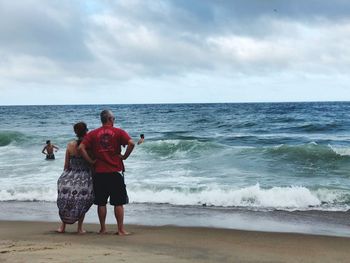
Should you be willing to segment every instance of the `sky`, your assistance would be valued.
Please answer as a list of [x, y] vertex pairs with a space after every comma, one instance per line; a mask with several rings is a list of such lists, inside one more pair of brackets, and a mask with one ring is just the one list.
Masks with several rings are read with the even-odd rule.
[[114, 1], [64, 0], [0, 0], [0, 105], [67, 104], [192, 103], [318, 101], [350, 101], [350, 0], [297, 0], [293, 1], [281, 0], [215, 0], [118, 0]]

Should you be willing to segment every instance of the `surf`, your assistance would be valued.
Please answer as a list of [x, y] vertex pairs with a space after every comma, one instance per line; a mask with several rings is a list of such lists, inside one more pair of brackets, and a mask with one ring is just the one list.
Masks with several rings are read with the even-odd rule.
[[0, 131], [0, 147], [7, 146], [11, 144], [20, 143], [28, 140], [28, 137], [24, 134], [20, 132], [14, 131]]

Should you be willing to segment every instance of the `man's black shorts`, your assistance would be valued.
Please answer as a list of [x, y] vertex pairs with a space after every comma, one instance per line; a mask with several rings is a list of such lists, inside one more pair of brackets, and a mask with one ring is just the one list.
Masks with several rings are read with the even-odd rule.
[[55, 159], [55, 155], [53, 154], [47, 154], [46, 156], [46, 160], [54, 160]]
[[112, 173], [94, 173], [93, 180], [95, 196], [94, 204], [97, 205], [103, 206], [107, 204], [108, 197], [110, 197], [110, 204], [116, 206], [127, 204], [129, 202], [127, 194], [126, 187], [124, 180], [124, 176], [117, 172]]

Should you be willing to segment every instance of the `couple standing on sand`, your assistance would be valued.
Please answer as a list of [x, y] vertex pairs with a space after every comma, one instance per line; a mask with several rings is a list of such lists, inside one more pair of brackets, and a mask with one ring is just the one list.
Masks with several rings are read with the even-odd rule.
[[[124, 181], [124, 167], [123, 160], [127, 159], [131, 153], [134, 147], [134, 143], [128, 133], [121, 129], [113, 127], [115, 120], [113, 113], [109, 110], [103, 110], [100, 115], [102, 126], [88, 133], [87, 127], [85, 123], [81, 122], [74, 125], [74, 131], [79, 139], [69, 143], [67, 147], [65, 160], [64, 171], [58, 180], [58, 196], [57, 203], [62, 224], [57, 231], [61, 233], [65, 232], [66, 223], [72, 224], [78, 220], [78, 233], [84, 233], [82, 226], [85, 214], [89, 209], [93, 203], [98, 206], [98, 215], [100, 223], [100, 233], [106, 233], [106, 228], [105, 223], [107, 211], [106, 205], [109, 197], [110, 199], [110, 204], [114, 206], [114, 211], [118, 227], [117, 234], [122, 235], [126, 235], [130, 234], [124, 229], [124, 209], [123, 205], [128, 203], [128, 198], [126, 188]], [[126, 151], [122, 155], [121, 146], [127, 146]]]

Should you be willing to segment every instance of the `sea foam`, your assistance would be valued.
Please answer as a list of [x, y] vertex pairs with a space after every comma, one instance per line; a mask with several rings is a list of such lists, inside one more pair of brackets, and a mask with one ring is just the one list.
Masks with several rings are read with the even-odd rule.
[[[333, 191], [325, 189], [319, 189], [314, 192], [303, 186], [276, 187], [265, 189], [261, 188], [259, 184], [238, 189], [226, 189], [215, 187], [200, 189], [188, 189], [184, 188], [168, 189], [148, 189], [137, 187], [130, 185], [128, 188], [129, 197], [131, 203], [144, 203], [165, 204], [191, 206], [198, 206], [235, 207], [243, 207], [255, 209], [270, 210], [278, 209], [283, 210], [317, 210], [346, 211], [349, 207], [344, 204], [344, 199], [348, 198], [346, 193], [342, 194], [338, 191]], [[0, 201], [43, 201], [52, 202], [56, 201], [57, 195], [57, 190], [53, 187], [18, 187], [5, 190], [0, 190]]]
[[[208, 188], [200, 191], [171, 189], [156, 190], [140, 189], [131, 189], [130, 196], [132, 201], [138, 203], [167, 203], [175, 205], [202, 205], [211, 206], [234, 207], [260, 208], [271, 209], [298, 210], [307, 210], [312, 209], [327, 210], [326, 206], [321, 206], [330, 203], [336, 203], [337, 199], [341, 199], [341, 196], [330, 190], [316, 191], [310, 191], [308, 188], [299, 186], [281, 187], [275, 187], [268, 189], [261, 188], [259, 184], [239, 189], [234, 189]], [[348, 208], [339, 206], [338, 209], [343, 210]]]

